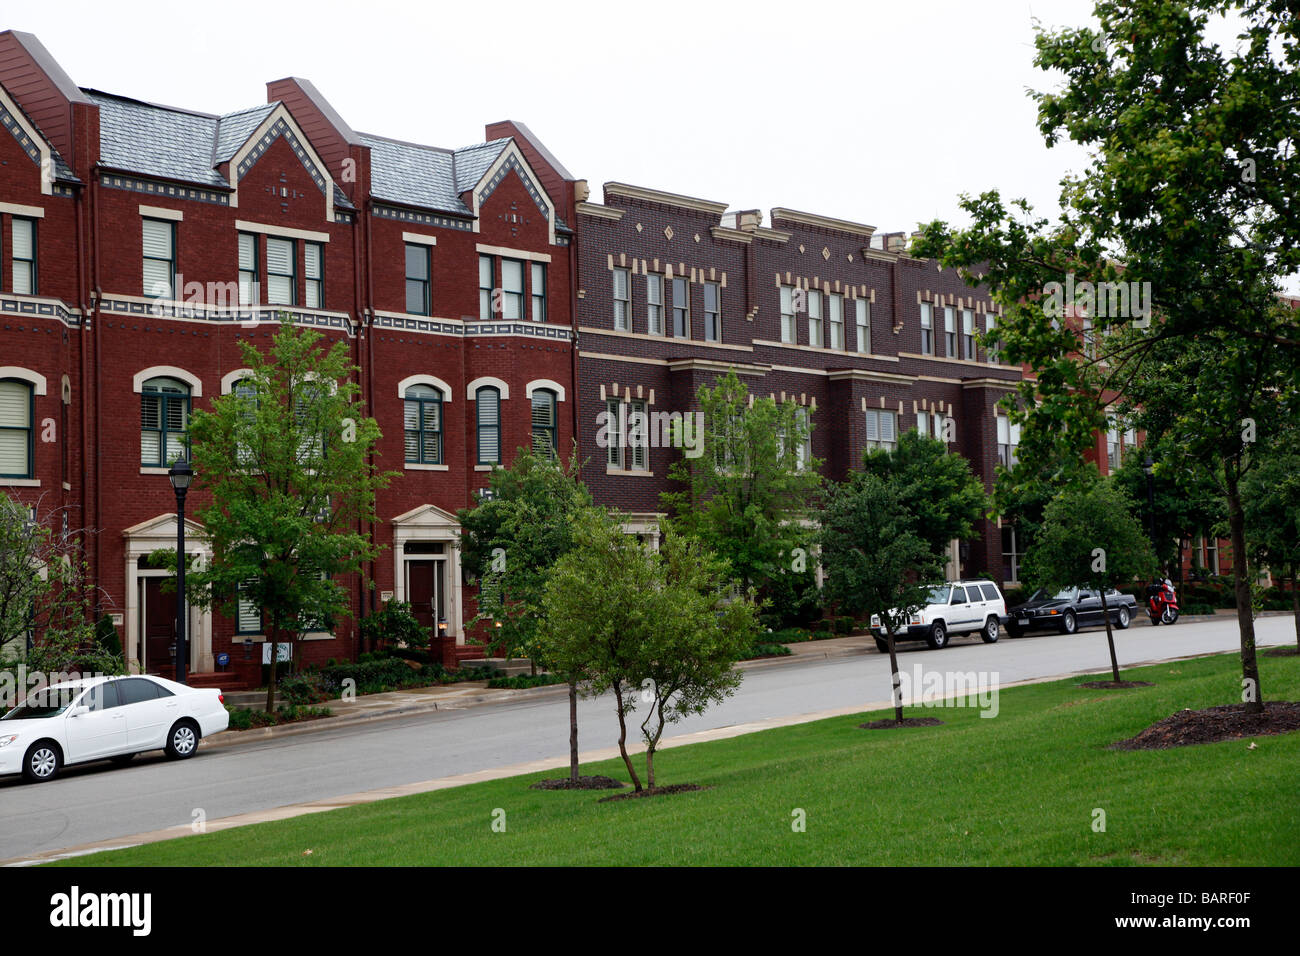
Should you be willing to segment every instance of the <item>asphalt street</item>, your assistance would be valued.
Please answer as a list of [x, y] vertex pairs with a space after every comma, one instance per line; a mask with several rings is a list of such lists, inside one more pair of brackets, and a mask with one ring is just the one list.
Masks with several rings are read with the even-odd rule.
[[[568, 698], [558, 693], [451, 711], [388, 719], [314, 733], [202, 750], [191, 760], [171, 763], [158, 754], [143, 755], [123, 769], [104, 763], [68, 768], [53, 782], [30, 786], [17, 777], [0, 778], [0, 860], [190, 823], [199, 811], [209, 819], [543, 759], [568, 760]], [[668, 728], [668, 736], [782, 716], [794, 716], [888, 701], [888, 658], [873, 652], [839, 659], [781, 662], [749, 670], [734, 698], [700, 716]], [[940, 652], [912, 644], [901, 652], [902, 670], [982, 671], [1001, 684], [1076, 673], [1108, 671], [1104, 630], [1090, 629], [1074, 636], [1042, 635], [982, 644], [978, 638], [960, 637]], [[1239, 648], [1235, 617], [1156, 628], [1138, 626], [1116, 634], [1121, 666]], [[580, 701], [580, 745], [587, 750], [616, 744], [617, 726], [610, 699]], [[1260, 645], [1290, 644], [1296, 640], [1290, 617], [1269, 617], [1255, 622]]]

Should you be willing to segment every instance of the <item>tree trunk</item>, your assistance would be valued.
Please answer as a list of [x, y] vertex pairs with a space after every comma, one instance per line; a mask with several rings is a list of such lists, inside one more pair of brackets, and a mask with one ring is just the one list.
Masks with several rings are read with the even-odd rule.
[[1120, 675], [1113, 637], [1112, 626], [1109, 614], [1109, 609], [1106, 600], [1105, 588], [1100, 588], [1100, 594], [1105, 623], [1114, 683], [1120, 683]]
[[570, 746], [570, 780], [576, 784], [579, 776], [577, 703], [577, 682], [572, 679], [569, 683]]
[[656, 707], [652, 710], [652, 714], [656, 714], [658, 718], [656, 730], [653, 736], [646, 734], [647, 742], [646, 762], [647, 770], [647, 788], [654, 789], [655, 782], [653, 761], [658, 742], [661, 738], [665, 722], [663, 711], [663, 697]]
[[1293, 617], [1297, 639], [1297, 654], [1300, 654], [1300, 585], [1297, 581], [1296, 571], [1294, 566], [1292, 576]]
[[892, 702], [894, 703], [895, 717], [897, 723], [901, 724], [904, 718], [901, 697], [901, 683], [897, 663], [895, 637], [892, 628], [886, 626], [889, 653], [891, 665], [892, 695]]
[[626, 721], [626, 716], [624, 712], [621, 683], [615, 683], [614, 687], [620, 728], [619, 749], [626, 768], [633, 782], [635, 790], [639, 792], [643, 789], [640, 779], [631, 762], [626, 749], [626, 738], [627, 734]]
[[1240, 638], [1243, 697], [1247, 713], [1262, 713], [1264, 709], [1256, 652], [1251, 587], [1249, 577], [1249, 565], [1245, 540], [1245, 522], [1238, 481], [1233, 462], [1226, 462], [1224, 465], [1233, 558], [1234, 589]]
[[269, 674], [266, 703], [265, 708], [268, 713], [274, 713], [277, 667], [278, 629], [273, 622], [268, 634], [271, 644]]

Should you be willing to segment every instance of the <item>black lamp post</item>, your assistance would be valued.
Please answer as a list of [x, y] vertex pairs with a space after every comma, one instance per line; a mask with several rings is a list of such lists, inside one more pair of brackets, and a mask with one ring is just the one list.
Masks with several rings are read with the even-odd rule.
[[1154, 481], [1154, 461], [1148, 453], [1143, 464], [1143, 468], [1146, 478], [1148, 497], [1149, 532], [1153, 548], [1157, 548], [1157, 557], [1158, 551], [1156, 540], [1155, 524]]
[[177, 537], [177, 597], [175, 681], [186, 684], [188, 655], [187, 644], [185, 524], [185, 498], [193, 476], [191, 466], [182, 456], [172, 466], [168, 474], [176, 496], [178, 512]]

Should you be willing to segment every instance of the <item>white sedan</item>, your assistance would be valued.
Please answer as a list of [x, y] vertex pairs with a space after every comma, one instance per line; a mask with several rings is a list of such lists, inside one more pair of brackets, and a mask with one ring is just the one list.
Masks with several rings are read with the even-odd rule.
[[0, 775], [22, 772], [29, 781], [42, 782], [53, 778], [62, 766], [103, 759], [125, 764], [138, 753], [162, 748], [171, 759], [192, 757], [201, 738], [227, 729], [230, 720], [220, 690], [194, 688], [155, 676], [91, 677], [52, 685], [31, 694], [22, 704], [0, 718]]

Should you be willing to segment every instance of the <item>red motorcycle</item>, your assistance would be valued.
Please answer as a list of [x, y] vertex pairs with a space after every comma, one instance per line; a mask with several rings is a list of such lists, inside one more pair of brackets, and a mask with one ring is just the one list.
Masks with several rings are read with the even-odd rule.
[[1147, 589], [1148, 604], [1147, 609], [1152, 625], [1167, 624], [1172, 624], [1177, 621], [1179, 614], [1179, 609], [1177, 596], [1172, 584], [1163, 583], [1149, 585]]

